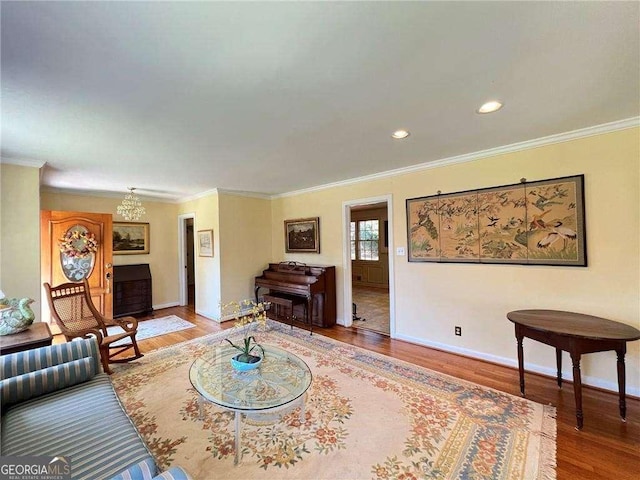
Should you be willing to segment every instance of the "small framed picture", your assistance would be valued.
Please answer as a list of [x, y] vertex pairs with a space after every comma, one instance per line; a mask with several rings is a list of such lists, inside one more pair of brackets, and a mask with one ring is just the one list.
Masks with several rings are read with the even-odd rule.
[[213, 257], [213, 230], [209, 229], [210, 230], [200, 230], [197, 232], [198, 244], [198, 255], [202, 257]]
[[287, 220], [284, 221], [285, 235], [285, 249], [286, 253], [320, 253], [319, 220], [319, 216], [314, 218]]
[[149, 223], [123, 222], [113, 222], [112, 237], [113, 235], [113, 255], [142, 254], [149, 254]]

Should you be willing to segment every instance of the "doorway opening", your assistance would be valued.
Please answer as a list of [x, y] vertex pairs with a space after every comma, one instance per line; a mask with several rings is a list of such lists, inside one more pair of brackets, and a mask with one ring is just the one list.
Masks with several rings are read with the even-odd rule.
[[180, 306], [189, 306], [195, 310], [196, 294], [196, 274], [194, 230], [195, 214], [184, 214], [179, 216], [179, 236], [178, 240], [179, 246], [179, 262]]
[[347, 202], [343, 203], [344, 213], [344, 257], [345, 272], [344, 283], [345, 287], [344, 324], [353, 328], [373, 331], [393, 337], [395, 330], [395, 320], [393, 315], [394, 295], [393, 287], [392, 222], [391, 195]]

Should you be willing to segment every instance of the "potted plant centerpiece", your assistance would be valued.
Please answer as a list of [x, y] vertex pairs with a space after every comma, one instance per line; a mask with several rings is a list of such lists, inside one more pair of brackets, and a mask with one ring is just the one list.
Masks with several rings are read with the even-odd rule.
[[257, 302], [250, 300], [244, 300], [240, 302], [233, 302], [223, 305], [222, 312], [231, 312], [236, 320], [235, 327], [244, 328], [244, 337], [241, 343], [235, 343], [227, 338], [224, 338], [229, 344], [240, 352], [231, 359], [231, 363], [234, 368], [239, 371], [248, 371], [256, 368], [260, 365], [265, 354], [263, 347], [256, 341], [255, 337], [252, 333], [257, 326], [266, 327], [267, 311], [271, 304], [264, 302]]

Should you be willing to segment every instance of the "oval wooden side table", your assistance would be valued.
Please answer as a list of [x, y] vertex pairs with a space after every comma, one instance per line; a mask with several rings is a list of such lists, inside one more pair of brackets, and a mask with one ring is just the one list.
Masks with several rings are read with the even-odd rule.
[[640, 339], [640, 330], [628, 325], [599, 317], [578, 313], [550, 310], [519, 310], [507, 313], [507, 318], [514, 323], [518, 347], [518, 359], [521, 395], [525, 395], [523, 348], [523, 338], [529, 338], [556, 348], [557, 378], [558, 387], [562, 387], [562, 351], [568, 351], [571, 357], [573, 366], [574, 393], [576, 407], [577, 429], [581, 430], [583, 426], [582, 393], [580, 359], [582, 354], [613, 350], [617, 352], [617, 371], [619, 391], [619, 406], [621, 419], [626, 420], [625, 377], [625, 366], [626, 342]]

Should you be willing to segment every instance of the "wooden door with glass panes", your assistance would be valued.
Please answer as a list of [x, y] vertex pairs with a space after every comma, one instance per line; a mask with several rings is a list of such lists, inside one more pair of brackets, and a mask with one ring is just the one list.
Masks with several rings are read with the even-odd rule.
[[[41, 211], [41, 283], [47, 282], [54, 286], [68, 282], [81, 283], [84, 278], [88, 279], [92, 301], [98, 310], [107, 317], [112, 317], [112, 214], [59, 211]], [[42, 294], [43, 321], [52, 322], [45, 293], [43, 287]]]

